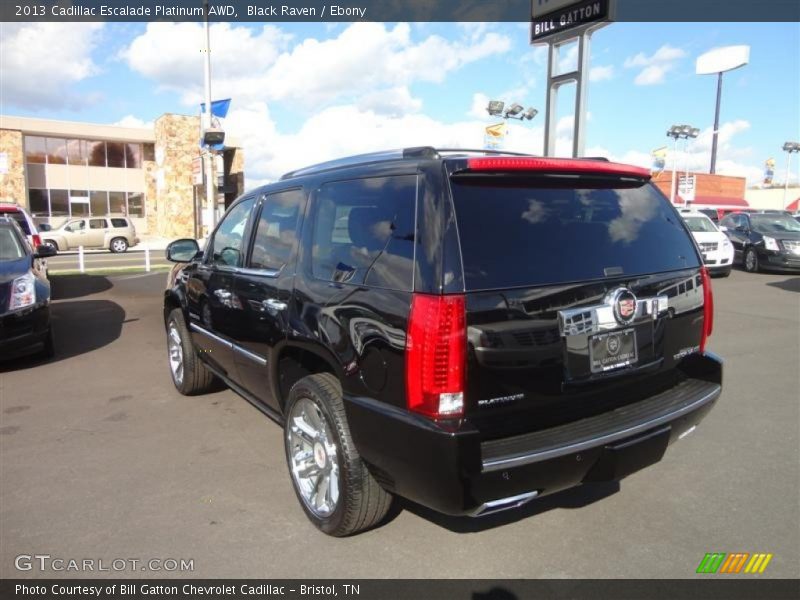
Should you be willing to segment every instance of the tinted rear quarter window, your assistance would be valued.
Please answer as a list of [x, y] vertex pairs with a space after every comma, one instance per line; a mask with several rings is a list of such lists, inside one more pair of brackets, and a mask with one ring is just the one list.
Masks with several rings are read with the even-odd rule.
[[651, 184], [632, 186], [617, 182], [598, 182], [576, 189], [575, 184], [564, 180], [538, 180], [455, 177], [452, 182], [453, 196], [462, 249], [466, 288], [470, 290], [492, 289], [563, 283], [599, 279], [615, 274], [634, 276], [700, 266], [692, 240], [667, 200]]
[[27, 220], [24, 214], [18, 211], [14, 211], [16, 212], [6, 213], [6, 214], [16, 221], [22, 230], [26, 235], [31, 235], [31, 229]]
[[111, 218], [111, 222], [113, 227], [118, 228], [123, 228], [128, 227], [128, 223], [126, 219], [120, 218]]
[[410, 291], [413, 285], [413, 268], [417, 178], [414, 174], [333, 182], [322, 185], [316, 193], [312, 255], [312, 274], [317, 278], [330, 281]]
[[293, 245], [297, 236], [297, 225], [300, 208], [304, 200], [304, 193], [300, 190], [291, 190], [268, 195], [264, 200], [256, 227], [256, 233], [249, 264], [250, 268], [261, 268], [277, 270], [282, 268], [289, 259]]

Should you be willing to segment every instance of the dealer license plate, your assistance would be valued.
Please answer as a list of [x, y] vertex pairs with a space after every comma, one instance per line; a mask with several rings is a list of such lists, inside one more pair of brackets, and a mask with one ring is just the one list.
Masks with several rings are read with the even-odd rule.
[[594, 373], [607, 371], [634, 364], [637, 360], [636, 334], [633, 327], [625, 330], [603, 333], [591, 337], [589, 341], [589, 355], [591, 370]]

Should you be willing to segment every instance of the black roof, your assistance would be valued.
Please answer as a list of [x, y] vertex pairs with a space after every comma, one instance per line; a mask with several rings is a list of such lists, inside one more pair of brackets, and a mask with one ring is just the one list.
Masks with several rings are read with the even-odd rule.
[[280, 179], [281, 181], [307, 175], [349, 167], [410, 159], [428, 159], [433, 160], [463, 156], [484, 155], [515, 156], [534, 156], [529, 154], [485, 149], [469, 149], [435, 148], [431, 146], [420, 146], [362, 154], [324, 162], [312, 165], [286, 173]]

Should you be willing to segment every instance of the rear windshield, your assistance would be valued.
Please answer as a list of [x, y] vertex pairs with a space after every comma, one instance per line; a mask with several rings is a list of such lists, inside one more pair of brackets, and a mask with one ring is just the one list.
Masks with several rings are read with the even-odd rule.
[[550, 179], [541, 187], [532, 185], [530, 181], [509, 179], [457, 177], [451, 180], [464, 266], [465, 283], [468, 290], [491, 289], [583, 281], [619, 275], [633, 276], [699, 266], [693, 242], [665, 197], [650, 184], [635, 187], [622, 184], [586, 184], [585, 189], [576, 189], [571, 181]]

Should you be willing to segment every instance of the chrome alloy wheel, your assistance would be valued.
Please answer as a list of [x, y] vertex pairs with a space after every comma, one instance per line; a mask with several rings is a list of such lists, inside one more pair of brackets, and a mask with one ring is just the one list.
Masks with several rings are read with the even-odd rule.
[[113, 240], [111, 245], [113, 250], [118, 253], [124, 252], [127, 248], [127, 243], [123, 240], [118, 238], [118, 239]]
[[170, 367], [173, 378], [177, 386], [181, 385], [183, 381], [184, 369], [183, 352], [180, 334], [173, 320], [168, 327], [168, 351]]
[[747, 271], [753, 271], [755, 268], [757, 259], [755, 251], [748, 251], [745, 256], [745, 266]]
[[301, 398], [293, 406], [287, 420], [286, 435], [287, 453], [290, 458], [290, 468], [294, 482], [307, 508], [318, 517], [323, 518], [330, 516], [336, 509], [339, 497], [339, 472], [338, 450], [330, 427], [323, 413], [315, 403], [306, 398]]

